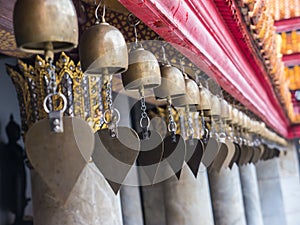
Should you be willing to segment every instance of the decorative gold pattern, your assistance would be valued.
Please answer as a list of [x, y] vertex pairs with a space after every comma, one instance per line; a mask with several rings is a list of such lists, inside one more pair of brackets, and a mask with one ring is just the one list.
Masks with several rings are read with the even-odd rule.
[[10, 56], [14, 56], [20, 58], [22, 58], [30, 56], [30, 54], [22, 52], [17, 50], [14, 34], [0, 28], [0, 44], [1, 42], [0, 48], [0, 52], [6, 55]]
[[[98, 77], [88, 76], [90, 77], [84, 77], [80, 67], [80, 63], [76, 63], [68, 56], [63, 52], [59, 57], [56, 63], [56, 80], [58, 91], [62, 93], [66, 96], [68, 104], [65, 113], [66, 116], [77, 116], [87, 121], [95, 131], [99, 129], [102, 122], [102, 114], [100, 113], [102, 110], [102, 99], [101, 92], [102, 80]], [[48, 63], [38, 55], [35, 60], [34, 66], [31, 65], [19, 60], [17, 66], [11, 66], [7, 65], [7, 70], [17, 90], [22, 120], [22, 129], [24, 133], [37, 121], [47, 117], [47, 115], [43, 108], [43, 103], [44, 99], [50, 92], [49, 82], [50, 78], [46, 70]], [[60, 105], [54, 105], [54, 109], [57, 109], [61, 107]]]

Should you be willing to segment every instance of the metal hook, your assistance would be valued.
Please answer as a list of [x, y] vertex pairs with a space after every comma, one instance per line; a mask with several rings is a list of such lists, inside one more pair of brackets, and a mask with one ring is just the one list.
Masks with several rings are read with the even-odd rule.
[[165, 43], [161, 46], [162, 50], [163, 58], [163, 62], [168, 65], [170, 64], [166, 56], [165, 47], [167, 44], [168, 43]]
[[183, 74], [185, 79], [188, 79], [188, 77], [186, 73], [185, 72], [184, 66], [183, 59], [185, 59], [185, 57], [182, 57], [180, 60], [180, 64], [181, 70]]
[[[138, 19], [136, 17], [134, 18], [134, 15], [131, 13], [130, 13], [127, 18], [127, 21], [129, 25], [133, 27], [134, 31], [135, 38], [135, 42], [136, 46], [138, 44], [138, 40], [137, 27], [140, 23], [141, 21]], [[136, 22], [134, 22], [134, 20], [136, 18]]]
[[[103, 10], [101, 18], [102, 18], [102, 23], [105, 23], [106, 22], [105, 19], [106, 8], [104, 2], [104, 0], [101, 0], [97, 6], [95, 10], [96, 25], [97, 24], [101, 21], [100, 20], [98, 16], [98, 13], [99, 9], [103, 2]], [[96, 0], [94, 2], [96, 6]]]

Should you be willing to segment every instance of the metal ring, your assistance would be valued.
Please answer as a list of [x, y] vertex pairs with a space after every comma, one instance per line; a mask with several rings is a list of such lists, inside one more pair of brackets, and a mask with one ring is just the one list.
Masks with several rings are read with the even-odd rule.
[[64, 105], [62, 110], [59, 110], [63, 112], [66, 110], [67, 106], [67, 100], [65, 96], [66, 95], [64, 95], [61, 93], [51, 93], [47, 95], [44, 100], [43, 105], [45, 112], [49, 114], [50, 112], [49, 108], [47, 107], [47, 103], [48, 99], [49, 99], [54, 96], [56, 95], [62, 98], [63, 100], [63, 105]]
[[168, 131], [171, 132], [175, 132], [177, 129], [177, 124], [174, 122], [172, 122], [168, 124]]
[[141, 128], [145, 128], [145, 126], [143, 126], [143, 120], [146, 119], [147, 119], [147, 124], [146, 128], [148, 129], [150, 126], [150, 119], [147, 115], [147, 117], [142, 117], [140, 120], [140, 126]]
[[117, 121], [116, 119], [115, 123], [118, 124], [120, 120], [120, 111], [119, 113], [118, 109], [114, 108], [113, 110], [111, 109], [109, 109], [105, 110], [104, 115], [103, 113], [104, 121], [106, 124], [112, 124], [113, 122], [113, 120], [109, 122], [108, 120], [107, 122], [106, 115], [106, 114], [110, 112], [110, 113], [113, 119], [114, 114], [113, 116], [114, 113], [116, 117], [117, 115]]

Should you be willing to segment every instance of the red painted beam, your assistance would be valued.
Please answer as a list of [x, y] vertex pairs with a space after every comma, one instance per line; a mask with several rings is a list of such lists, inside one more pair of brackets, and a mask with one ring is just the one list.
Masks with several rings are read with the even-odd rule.
[[295, 138], [299, 138], [300, 136], [300, 125], [294, 125], [290, 127], [289, 126], [288, 132], [288, 136], [285, 138], [291, 139]]
[[[288, 120], [283, 116], [282, 109], [276, 103], [277, 99], [271, 96], [262, 79], [257, 77], [256, 73], [245, 54], [246, 49], [241, 49], [233, 35], [228, 29], [216, 6], [212, 1], [186, 0], [119, 0], [122, 4], [132, 12], [163, 38], [172, 44], [211, 77], [215, 78], [218, 83], [228, 92], [256, 114], [279, 133], [287, 138], [288, 134]], [[232, 23], [236, 22], [233, 18]]]
[[287, 67], [291, 66], [300, 65], [300, 53], [293, 53], [295, 54], [283, 55], [282, 59], [284, 63], [285, 66]]
[[275, 21], [276, 33], [277, 31], [277, 33], [290, 31], [300, 29], [300, 17], [293, 17], [295, 18], [286, 19]]

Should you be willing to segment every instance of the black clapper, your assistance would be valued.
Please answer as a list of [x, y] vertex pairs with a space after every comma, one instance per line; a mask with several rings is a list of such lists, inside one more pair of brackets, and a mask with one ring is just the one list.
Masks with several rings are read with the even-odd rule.
[[240, 166], [242, 166], [244, 162], [245, 157], [247, 154], [247, 149], [245, 145], [243, 144], [241, 144], [240, 147], [240, 155], [237, 161], [237, 165]]
[[254, 148], [250, 146], [247, 146], [247, 153], [244, 163], [247, 164], [251, 163], [251, 159], [253, 158], [254, 152]]
[[235, 153], [229, 165], [229, 168], [232, 169], [234, 163], [238, 164], [237, 163], [240, 157], [241, 151], [240, 145], [236, 143], [234, 143], [235, 147]]
[[251, 161], [249, 162], [254, 164], [258, 162], [260, 158], [262, 152], [260, 148], [256, 147], [253, 147], [253, 155]]
[[185, 160], [190, 169], [196, 178], [197, 178], [198, 172], [203, 155], [204, 151], [204, 146], [203, 142], [199, 139], [194, 138], [190, 138], [185, 142], [186, 146], [186, 151]]
[[140, 140], [137, 134], [133, 129], [126, 127], [116, 127], [116, 137], [111, 137], [111, 129], [102, 129], [95, 133], [95, 145], [94, 152], [92, 157], [95, 164], [105, 178], [115, 194], [117, 194], [129, 171], [135, 162], [138, 156], [140, 149]]
[[168, 164], [171, 168], [172, 170], [175, 174], [178, 180], [180, 178], [181, 172], [184, 162], [186, 153], [186, 149], [185, 142], [183, 138], [180, 134], [171, 133], [165, 137], [164, 140], [164, 147], [163, 160], [166, 160]]
[[164, 151], [164, 144], [163, 140], [161, 136], [157, 131], [153, 130], [148, 130], [146, 136], [144, 131], [140, 135], [141, 140], [140, 141], [140, 151], [137, 160], [138, 168], [140, 176], [140, 179], [146, 179], [145, 182], [153, 184], [155, 180], [156, 175], [158, 171], [159, 165], [162, 160]]

